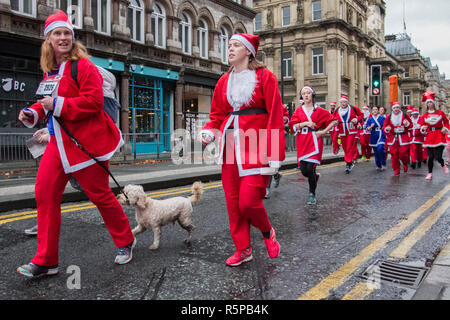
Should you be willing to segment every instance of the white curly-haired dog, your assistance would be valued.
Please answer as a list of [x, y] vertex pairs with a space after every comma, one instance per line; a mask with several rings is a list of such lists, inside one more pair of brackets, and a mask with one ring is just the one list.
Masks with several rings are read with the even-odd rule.
[[151, 228], [154, 234], [154, 242], [148, 249], [155, 250], [159, 247], [161, 232], [161, 227], [171, 222], [178, 221], [181, 227], [188, 231], [188, 237], [183, 241], [187, 244], [190, 244], [192, 233], [194, 226], [192, 223], [192, 214], [193, 210], [192, 203], [196, 202], [200, 200], [203, 192], [203, 185], [199, 182], [194, 182], [191, 189], [193, 194], [189, 198], [181, 197], [173, 197], [168, 199], [160, 200], [153, 199], [147, 196], [141, 185], [126, 185], [122, 191], [128, 196], [128, 201], [121, 192], [117, 197], [118, 201], [123, 205], [131, 205], [135, 206], [136, 212], [136, 220], [138, 224], [132, 231], [134, 236], [145, 231], [146, 229]]

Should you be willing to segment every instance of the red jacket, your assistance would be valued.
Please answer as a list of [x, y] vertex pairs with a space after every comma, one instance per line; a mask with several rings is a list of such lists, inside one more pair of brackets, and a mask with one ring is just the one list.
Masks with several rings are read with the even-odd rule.
[[[70, 73], [71, 60], [62, 63], [59, 70], [59, 75], [62, 76], [57, 89], [53, 92], [52, 97], [56, 98], [54, 106], [53, 114], [61, 119], [72, 134], [88, 152], [101, 161], [109, 160], [118, 148], [124, 144], [120, 131], [103, 109], [103, 99], [102, 78], [94, 64], [88, 58], [81, 58], [78, 63], [78, 88]], [[55, 136], [65, 173], [71, 173], [87, 167], [96, 162], [83, 152], [71, 139], [53, 118]], [[33, 121], [25, 121], [24, 124], [28, 127], [33, 127], [41, 120], [45, 118], [46, 112], [41, 104], [35, 103], [30, 107], [34, 116]]]
[[[255, 71], [249, 71], [250, 81], [239, 84], [245, 91], [252, 90], [247, 101], [243, 104], [233, 109], [228, 91], [229, 86], [230, 73], [226, 73], [218, 81], [214, 91], [211, 105], [210, 120], [204, 127], [201, 133], [206, 133], [215, 139], [219, 138], [220, 153], [219, 158], [219, 163], [223, 163], [223, 156], [225, 141], [223, 134], [228, 128], [233, 128], [227, 135], [227, 141], [234, 141], [236, 159], [240, 176], [259, 174], [274, 174], [285, 158], [285, 145], [283, 115], [283, 108], [277, 80], [274, 74], [267, 69], [259, 69]], [[268, 112], [264, 114], [234, 115], [229, 114], [235, 110], [252, 109], [264, 109]], [[263, 72], [262, 85], [260, 84], [261, 72]]]
[[348, 105], [347, 110], [348, 108], [348, 114], [345, 123], [340, 113], [341, 108], [339, 108], [335, 111], [333, 121], [337, 121], [339, 123], [336, 127], [338, 132], [340, 136], [345, 136], [348, 134], [357, 134], [358, 132], [357, 124], [354, 124], [350, 121], [356, 118], [358, 121], [358, 123], [362, 122], [364, 115], [358, 107], [354, 106]]
[[419, 118], [419, 124], [422, 126], [427, 126], [426, 136], [423, 147], [429, 147], [446, 146], [446, 134], [442, 133], [442, 129], [445, 128], [449, 129], [449, 121], [445, 114], [442, 110], [437, 110], [433, 113], [426, 112]]
[[[412, 122], [409, 116], [401, 111], [401, 120], [399, 125], [394, 125], [391, 120], [391, 114], [389, 114], [384, 122], [383, 127], [383, 131], [386, 135], [387, 138], [385, 142], [389, 145], [393, 145], [397, 140], [400, 145], [410, 145], [410, 140], [408, 132], [411, 127], [412, 129]], [[408, 125], [406, 126], [403, 124], [404, 120], [408, 120]], [[386, 131], [387, 126], [391, 127], [391, 131]]]

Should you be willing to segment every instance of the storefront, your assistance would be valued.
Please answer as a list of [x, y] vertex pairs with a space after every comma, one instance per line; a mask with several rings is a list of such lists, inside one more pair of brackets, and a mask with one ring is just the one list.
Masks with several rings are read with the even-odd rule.
[[170, 151], [170, 137], [173, 126], [173, 117], [174, 93], [179, 74], [173, 71], [160, 69], [139, 65], [131, 65], [130, 68], [131, 77], [129, 87], [129, 139], [132, 151], [136, 150], [136, 154], [162, 153], [160, 152]]

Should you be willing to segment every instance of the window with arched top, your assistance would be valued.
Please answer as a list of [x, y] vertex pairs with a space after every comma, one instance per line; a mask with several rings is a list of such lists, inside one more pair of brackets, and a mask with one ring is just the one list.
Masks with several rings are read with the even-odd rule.
[[182, 48], [183, 53], [187, 54], [191, 54], [192, 50], [192, 25], [190, 16], [184, 12], [182, 12], [181, 17], [181, 19], [179, 31], [179, 39], [181, 40]]
[[161, 48], [166, 48], [166, 15], [164, 7], [157, 3], [154, 3], [153, 8], [153, 12], [151, 16], [151, 24], [152, 32], [154, 40], [154, 45]]
[[128, 9], [128, 27], [130, 28], [131, 36], [132, 40], [140, 42], [144, 42], [144, 5], [142, 0], [131, 0]]
[[208, 59], [208, 26], [205, 20], [201, 19], [199, 20], [198, 35], [198, 44], [200, 52], [200, 57], [206, 59]]
[[220, 28], [219, 45], [219, 51], [221, 58], [222, 63], [227, 64], [228, 62], [228, 53], [227, 55], [228, 47], [228, 33], [226, 29], [227, 28], [222, 27]]

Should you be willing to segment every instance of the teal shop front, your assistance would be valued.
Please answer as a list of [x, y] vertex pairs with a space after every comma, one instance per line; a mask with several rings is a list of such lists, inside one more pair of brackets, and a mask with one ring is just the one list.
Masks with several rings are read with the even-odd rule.
[[171, 113], [175, 88], [175, 83], [179, 78], [179, 74], [173, 71], [154, 68], [138, 65], [131, 65], [130, 68], [131, 77], [129, 94], [130, 98], [129, 105], [129, 112], [130, 144], [133, 153], [140, 154], [158, 154], [166, 151], [170, 151]]

